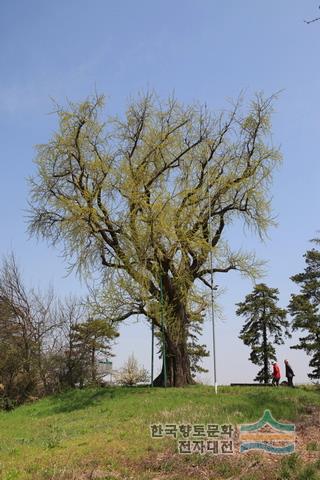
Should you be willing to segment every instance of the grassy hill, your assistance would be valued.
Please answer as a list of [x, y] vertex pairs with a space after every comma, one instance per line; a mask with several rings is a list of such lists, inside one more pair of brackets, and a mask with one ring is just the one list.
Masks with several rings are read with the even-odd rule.
[[[249, 388], [222, 387], [216, 397], [213, 388], [205, 386], [193, 386], [182, 389], [161, 389], [145, 387], [129, 388], [107, 388], [75, 390], [25, 405], [11, 412], [0, 412], [0, 478], [4, 480], [23, 479], [69, 480], [74, 479], [98, 479], [102, 480], [131, 479], [147, 480], [214, 479], [303, 479], [309, 480], [320, 478], [320, 392], [310, 388]], [[150, 434], [150, 424], [238, 424], [257, 421], [263, 414], [264, 409], [270, 409], [277, 420], [297, 422], [298, 444], [298, 453], [286, 457], [262, 455], [255, 452], [238, 455], [182, 455], [177, 453], [177, 440], [169, 438], [153, 439]]]

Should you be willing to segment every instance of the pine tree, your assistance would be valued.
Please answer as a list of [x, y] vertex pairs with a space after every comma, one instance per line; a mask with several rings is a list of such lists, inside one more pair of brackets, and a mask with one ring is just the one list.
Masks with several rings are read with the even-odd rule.
[[97, 354], [99, 353], [111, 357], [111, 340], [115, 338], [118, 334], [113, 326], [107, 321], [103, 319], [90, 319], [83, 323], [73, 326], [74, 334], [74, 340], [76, 343], [76, 349], [84, 361], [88, 364], [90, 372], [91, 380], [94, 384], [97, 380]]
[[271, 288], [262, 283], [256, 285], [252, 293], [247, 295], [244, 302], [238, 303], [237, 315], [246, 317], [246, 321], [240, 333], [239, 338], [243, 340], [244, 344], [251, 347], [250, 359], [253, 363], [262, 367], [254, 380], [267, 384], [271, 378], [270, 363], [276, 360], [274, 344], [280, 345], [284, 343], [283, 336], [290, 336], [288, 329], [289, 323], [286, 319], [286, 310], [281, 308], [277, 307], [279, 289]]
[[[291, 277], [291, 280], [300, 286], [300, 294], [292, 294], [288, 309], [294, 320], [292, 324], [293, 330], [300, 330], [306, 332], [306, 336], [299, 338], [299, 343], [291, 348], [304, 350], [311, 358], [309, 365], [313, 370], [308, 374], [309, 378], [319, 382], [320, 376], [320, 278], [320, 251], [316, 249], [312, 249], [307, 251], [305, 255], [306, 267], [303, 273], [297, 274]], [[313, 242], [320, 244], [320, 239], [314, 239]]]

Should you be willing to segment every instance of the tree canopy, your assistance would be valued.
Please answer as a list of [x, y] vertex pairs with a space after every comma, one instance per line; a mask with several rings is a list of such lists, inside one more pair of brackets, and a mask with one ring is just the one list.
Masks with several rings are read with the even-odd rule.
[[[270, 142], [272, 99], [257, 95], [246, 110], [239, 100], [226, 112], [211, 114], [205, 105], [183, 105], [173, 97], [161, 102], [154, 94], [143, 94], [136, 100], [130, 101], [124, 117], [102, 117], [104, 98], [98, 95], [79, 104], [71, 103], [65, 108], [57, 107], [59, 128], [48, 143], [38, 146], [37, 173], [30, 181], [31, 193], [30, 232], [45, 238], [52, 244], [61, 244], [66, 259], [81, 273], [102, 267], [103, 287], [99, 300], [105, 299], [103, 308], [116, 322], [137, 314], [143, 314], [164, 335], [166, 343], [168, 379], [170, 385], [181, 385], [192, 382], [190, 367], [190, 349], [196, 352], [194, 336], [200, 334], [208, 300], [203, 290], [211, 288], [208, 279], [211, 269], [208, 259], [211, 250], [214, 258], [213, 274], [239, 270], [254, 277], [260, 266], [251, 253], [231, 249], [224, 237], [225, 229], [237, 219], [255, 229], [262, 237], [271, 223], [269, 191], [273, 168], [280, 162], [280, 153]], [[160, 321], [160, 282], [163, 286], [164, 326]]]

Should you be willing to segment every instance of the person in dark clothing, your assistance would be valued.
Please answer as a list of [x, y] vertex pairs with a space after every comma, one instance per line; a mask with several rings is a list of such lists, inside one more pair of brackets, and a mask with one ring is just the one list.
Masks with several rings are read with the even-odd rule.
[[289, 364], [288, 360], [285, 360], [285, 370], [288, 383], [288, 386], [293, 387], [294, 387], [293, 382], [293, 376], [295, 375], [290, 365]]

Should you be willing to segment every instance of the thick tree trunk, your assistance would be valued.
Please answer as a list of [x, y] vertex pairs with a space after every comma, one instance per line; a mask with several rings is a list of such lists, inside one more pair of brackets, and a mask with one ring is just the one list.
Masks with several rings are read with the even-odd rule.
[[[185, 306], [181, 298], [181, 294], [177, 290], [172, 279], [167, 275], [163, 275], [163, 284], [164, 302], [167, 306], [171, 316], [171, 320], [166, 317], [166, 311], [163, 312], [164, 316], [164, 332], [161, 333], [165, 336], [166, 382], [166, 386], [175, 387], [180, 387], [195, 383], [191, 375], [190, 362], [187, 345], [188, 335], [188, 319]], [[164, 361], [160, 375], [154, 381], [154, 386], [165, 386]]]
[[[180, 343], [178, 344], [171, 340], [167, 334], [166, 337], [166, 364], [167, 380], [166, 387], [180, 387], [195, 383], [192, 377], [190, 369], [190, 360], [188, 355], [186, 343]], [[154, 386], [165, 386], [164, 363], [163, 361], [162, 371], [154, 381]]]

